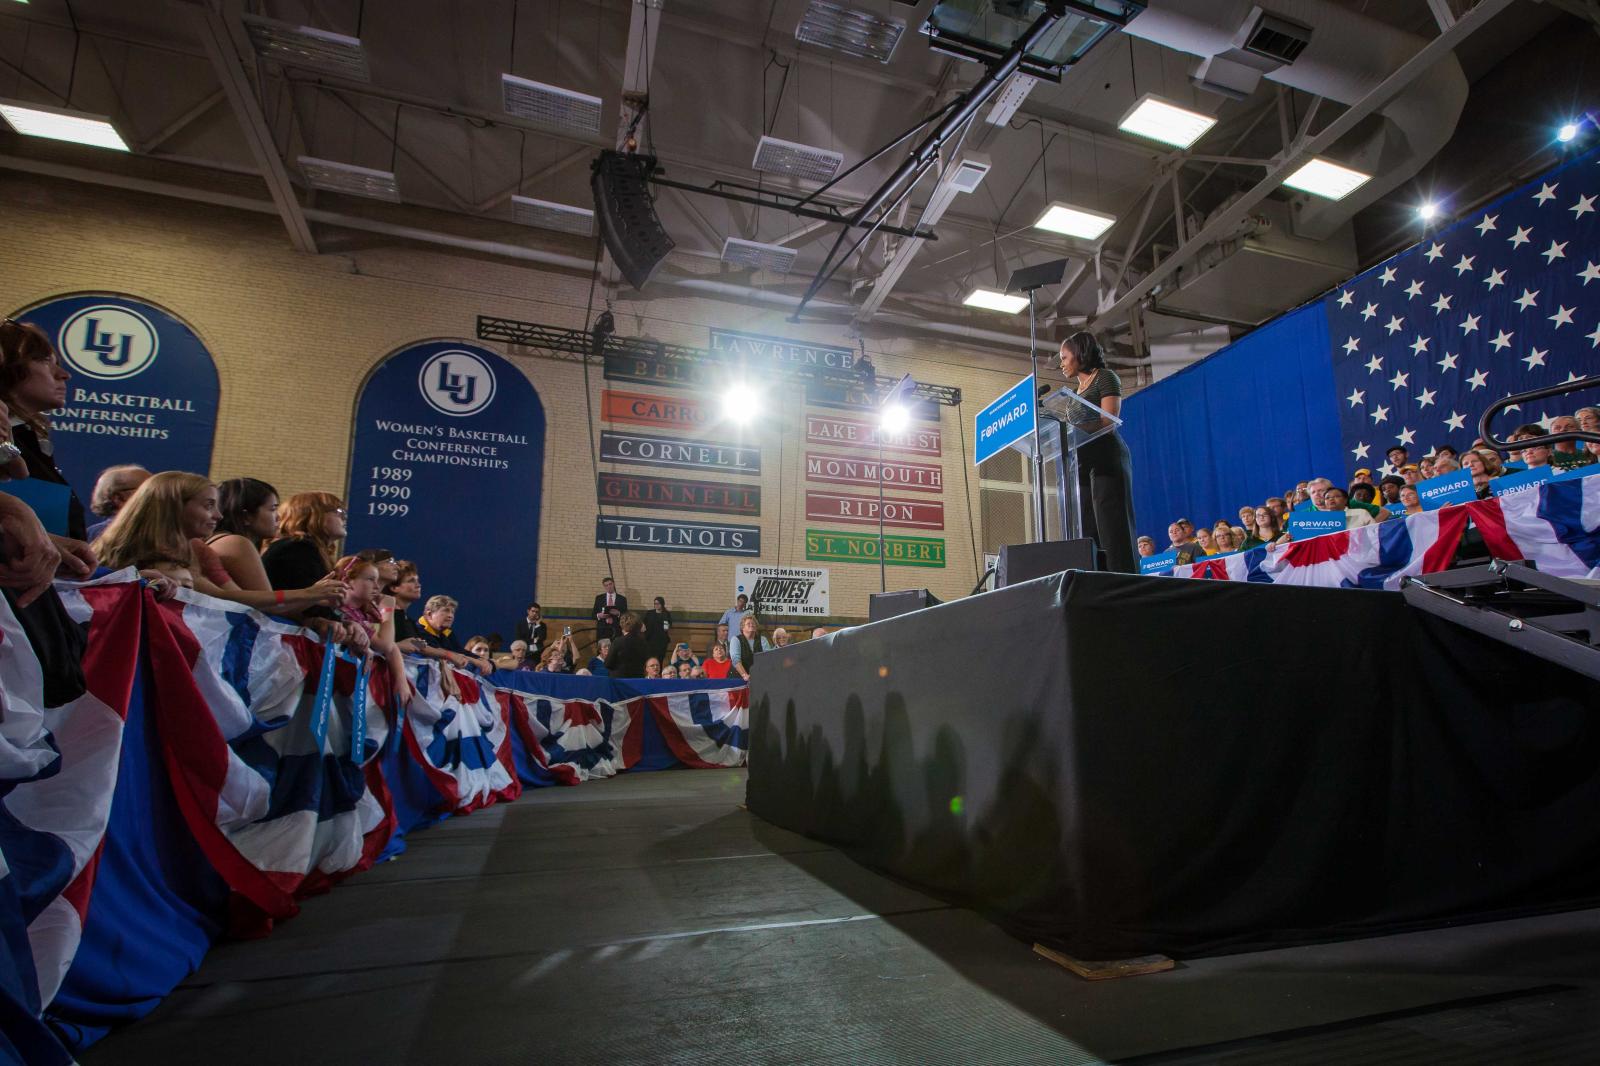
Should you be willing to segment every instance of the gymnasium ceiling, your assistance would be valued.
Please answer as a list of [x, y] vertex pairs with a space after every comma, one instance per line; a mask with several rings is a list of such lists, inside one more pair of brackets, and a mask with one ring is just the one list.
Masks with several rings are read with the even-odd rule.
[[[808, 193], [819, 183], [752, 169], [761, 134], [839, 152], [850, 167], [979, 80], [982, 65], [932, 51], [920, 28], [935, 1], [837, 0], [906, 25], [887, 63], [796, 40], [810, 0], [227, 0], [0, 0], [0, 97], [110, 115], [133, 148], [129, 155], [0, 133], [0, 166], [269, 211], [283, 217], [285, 240], [318, 255], [359, 229], [367, 239], [423, 240], [576, 269], [595, 255], [596, 241], [513, 222], [512, 196], [590, 207], [589, 166], [599, 149], [616, 146], [629, 48], [650, 103], [640, 131], [670, 180]], [[1420, 195], [1443, 194], [1460, 211], [1555, 160], [1549, 131], [1600, 73], [1568, 69], [1600, 43], [1579, 2], [1516, 0], [1452, 48], [1469, 93], [1464, 107], [1422, 99], [1453, 126], [1385, 149], [1372, 203], [1321, 212], [1315, 235], [1300, 234], [1291, 194], [1279, 188], [1212, 242], [1192, 239], [1232, 198], [1257, 186], [1288, 135], [1313, 136], [1343, 115], [1346, 103], [1265, 80], [1238, 100], [1190, 84], [1199, 56], [1134, 32], [1112, 31], [1056, 83], [1037, 82], [1006, 125], [989, 124], [986, 104], [966, 130], [959, 152], [985, 155], [991, 168], [975, 191], [958, 195], [914, 254], [894, 235], [873, 237], [818, 294], [806, 317], [866, 330], [932, 328], [1003, 348], [1026, 339], [1028, 318], [962, 307], [972, 286], [997, 287], [1015, 267], [1068, 257], [1067, 284], [1045, 290], [1045, 316], [1059, 326], [1086, 320], [1123, 332], [1136, 305], [1152, 311], [1145, 334], [1193, 330], [1208, 321], [1238, 330], [1293, 305], [1414, 238], [1412, 211]], [[841, 227], [703, 195], [659, 188], [656, 209], [677, 247], [644, 294], [679, 295], [683, 286], [788, 307], [810, 283]], [[1311, 23], [1328, 83], [1374, 81], [1465, 13], [1465, 0], [1266, 0], [1263, 6]], [[301, 69], [260, 58], [245, 26], [252, 14], [359, 38], [369, 77]], [[561, 130], [505, 112], [500, 78], [505, 73], [601, 98], [598, 130]], [[1156, 93], [1219, 120], [1186, 154], [1117, 130], [1120, 117], [1144, 93]], [[310, 188], [301, 156], [394, 172], [398, 203]], [[1031, 227], [1049, 201], [1067, 201], [1117, 218], [1097, 244], [1053, 235]], [[917, 138], [842, 179], [823, 199], [847, 213], [874, 192]], [[798, 253], [787, 274], [722, 262], [727, 237], [782, 244]], [[1460, 149], [1466, 122], [1500, 116], [1495, 152]], [[915, 226], [938, 174], [924, 178], [894, 222]], [[1389, 119], [1369, 116], [1329, 152], [1355, 151]], [[1385, 60], [1332, 45], [1381, 39]], [[1143, 293], [1127, 291], [1164, 263], [1169, 276]], [[1415, 82], [1421, 94], [1438, 91], [1433, 70]], [[1156, 0], [1151, 9], [1195, 9], [1196, 3]], [[879, 281], [899, 253], [898, 278]], [[1167, 259], [1185, 242], [1180, 270]]]

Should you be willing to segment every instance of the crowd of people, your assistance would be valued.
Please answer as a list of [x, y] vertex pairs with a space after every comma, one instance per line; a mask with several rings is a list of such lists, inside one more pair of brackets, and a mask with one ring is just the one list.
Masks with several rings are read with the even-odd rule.
[[[134, 567], [160, 600], [184, 587], [303, 625], [328, 640], [384, 661], [404, 702], [413, 694], [403, 657], [420, 656], [484, 674], [503, 668], [637, 678], [749, 678], [757, 653], [790, 642], [783, 628], [766, 635], [743, 595], [722, 617], [715, 639], [698, 656], [686, 642], [672, 643], [673, 618], [662, 596], [642, 615], [632, 612], [609, 576], [595, 602], [596, 655], [584, 658], [570, 625], [553, 641], [538, 602], [529, 607], [505, 655], [497, 635], [458, 637], [455, 598], [437, 593], [424, 600], [419, 568], [384, 548], [347, 546], [345, 503], [329, 492], [301, 492], [282, 498], [273, 484], [245, 476], [214, 483], [200, 474], [118, 465], [101, 471], [86, 508], [55, 461], [47, 416], [65, 405], [69, 375], [46, 333], [28, 323], [0, 320], [0, 482], [33, 481], [65, 514], [64, 533], [49, 532], [32, 506], [18, 495], [0, 492], [0, 587], [40, 657], [52, 707], [82, 691], [82, 635], [51, 586], [56, 577], [83, 580], [97, 573]], [[454, 688], [451, 671], [444, 671], [444, 685]], [[408, 612], [421, 600], [416, 619]]]
[[[1493, 495], [1492, 480], [1510, 473], [1547, 466], [1559, 471], [1600, 463], [1600, 442], [1563, 441], [1553, 445], [1533, 445], [1501, 453], [1481, 439], [1462, 452], [1444, 444], [1413, 462], [1407, 445], [1397, 443], [1387, 450], [1385, 467], [1375, 482], [1373, 468], [1356, 468], [1345, 488], [1324, 477], [1299, 482], [1292, 488], [1257, 505], [1243, 504], [1237, 509], [1237, 523], [1228, 517], [1197, 525], [1188, 518], [1178, 518], [1169, 523], [1165, 547], [1149, 534], [1137, 537], [1137, 551], [1142, 558], [1176, 553], [1179, 564], [1261, 546], [1292, 541], [1289, 520], [1295, 511], [1344, 512], [1345, 528], [1355, 528], [1423, 512], [1417, 484], [1430, 479], [1464, 471], [1471, 475], [1473, 491], [1480, 500]], [[1511, 444], [1547, 435], [1577, 432], [1600, 433], [1600, 408], [1584, 406], [1572, 414], [1550, 417], [1547, 429], [1531, 422], [1517, 427], [1506, 439]]]

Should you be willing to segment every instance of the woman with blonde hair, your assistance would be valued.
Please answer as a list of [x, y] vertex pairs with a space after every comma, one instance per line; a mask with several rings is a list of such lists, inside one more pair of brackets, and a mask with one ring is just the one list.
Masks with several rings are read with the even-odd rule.
[[131, 566], [149, 569], [152, 561], [185, 562], [193, 574], [195, 591], [271, 613], [293, 613], [340, 604], [345, 596], [344, 582], [330, 576], [302, 588], [276, 591], [240, 589], [205, 540], [214, 532], [219, 516], [217, 486], [199, 475], [178, 471], [167, 471], [152, 476], [130, 498], [95, 544], [104, 564], [114, 569]]

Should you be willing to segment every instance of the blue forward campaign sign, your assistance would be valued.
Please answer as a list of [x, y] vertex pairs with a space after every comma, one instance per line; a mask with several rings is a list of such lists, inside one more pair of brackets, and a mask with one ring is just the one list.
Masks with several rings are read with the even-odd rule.
[[975, 420], [975, 445], [974, 464], [980, 464], [1034, 432], [1036, 413], [1035, 405], [1036, 393], [1035, 378], [1031, 375], [1018, 382], [990, 404], [977, 413]]

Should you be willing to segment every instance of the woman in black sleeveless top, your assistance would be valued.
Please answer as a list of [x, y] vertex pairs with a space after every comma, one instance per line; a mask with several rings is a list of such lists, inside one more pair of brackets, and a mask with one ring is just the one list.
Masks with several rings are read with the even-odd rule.
[[[1110, 571], [1137, 573], [1137, 561], [1134, 549], [1134, 518], [1131, 497], [1131, 456], [1118, 431], [1114, 429], [1078, 449], [1083, 531], [1105, 552]], [[1060, 367], [1070, 390], [1103, 412], [1118, 417], [1122, 392], [1120, 378], [1106, 365], [1103, 350], [1093, 333], [1081, 330], [1068, 337], [1060, 347]], [[1092, 432], [1110, 423], [1084, 407], [1075, 404], [1067, 420], [1083, 432]]]

